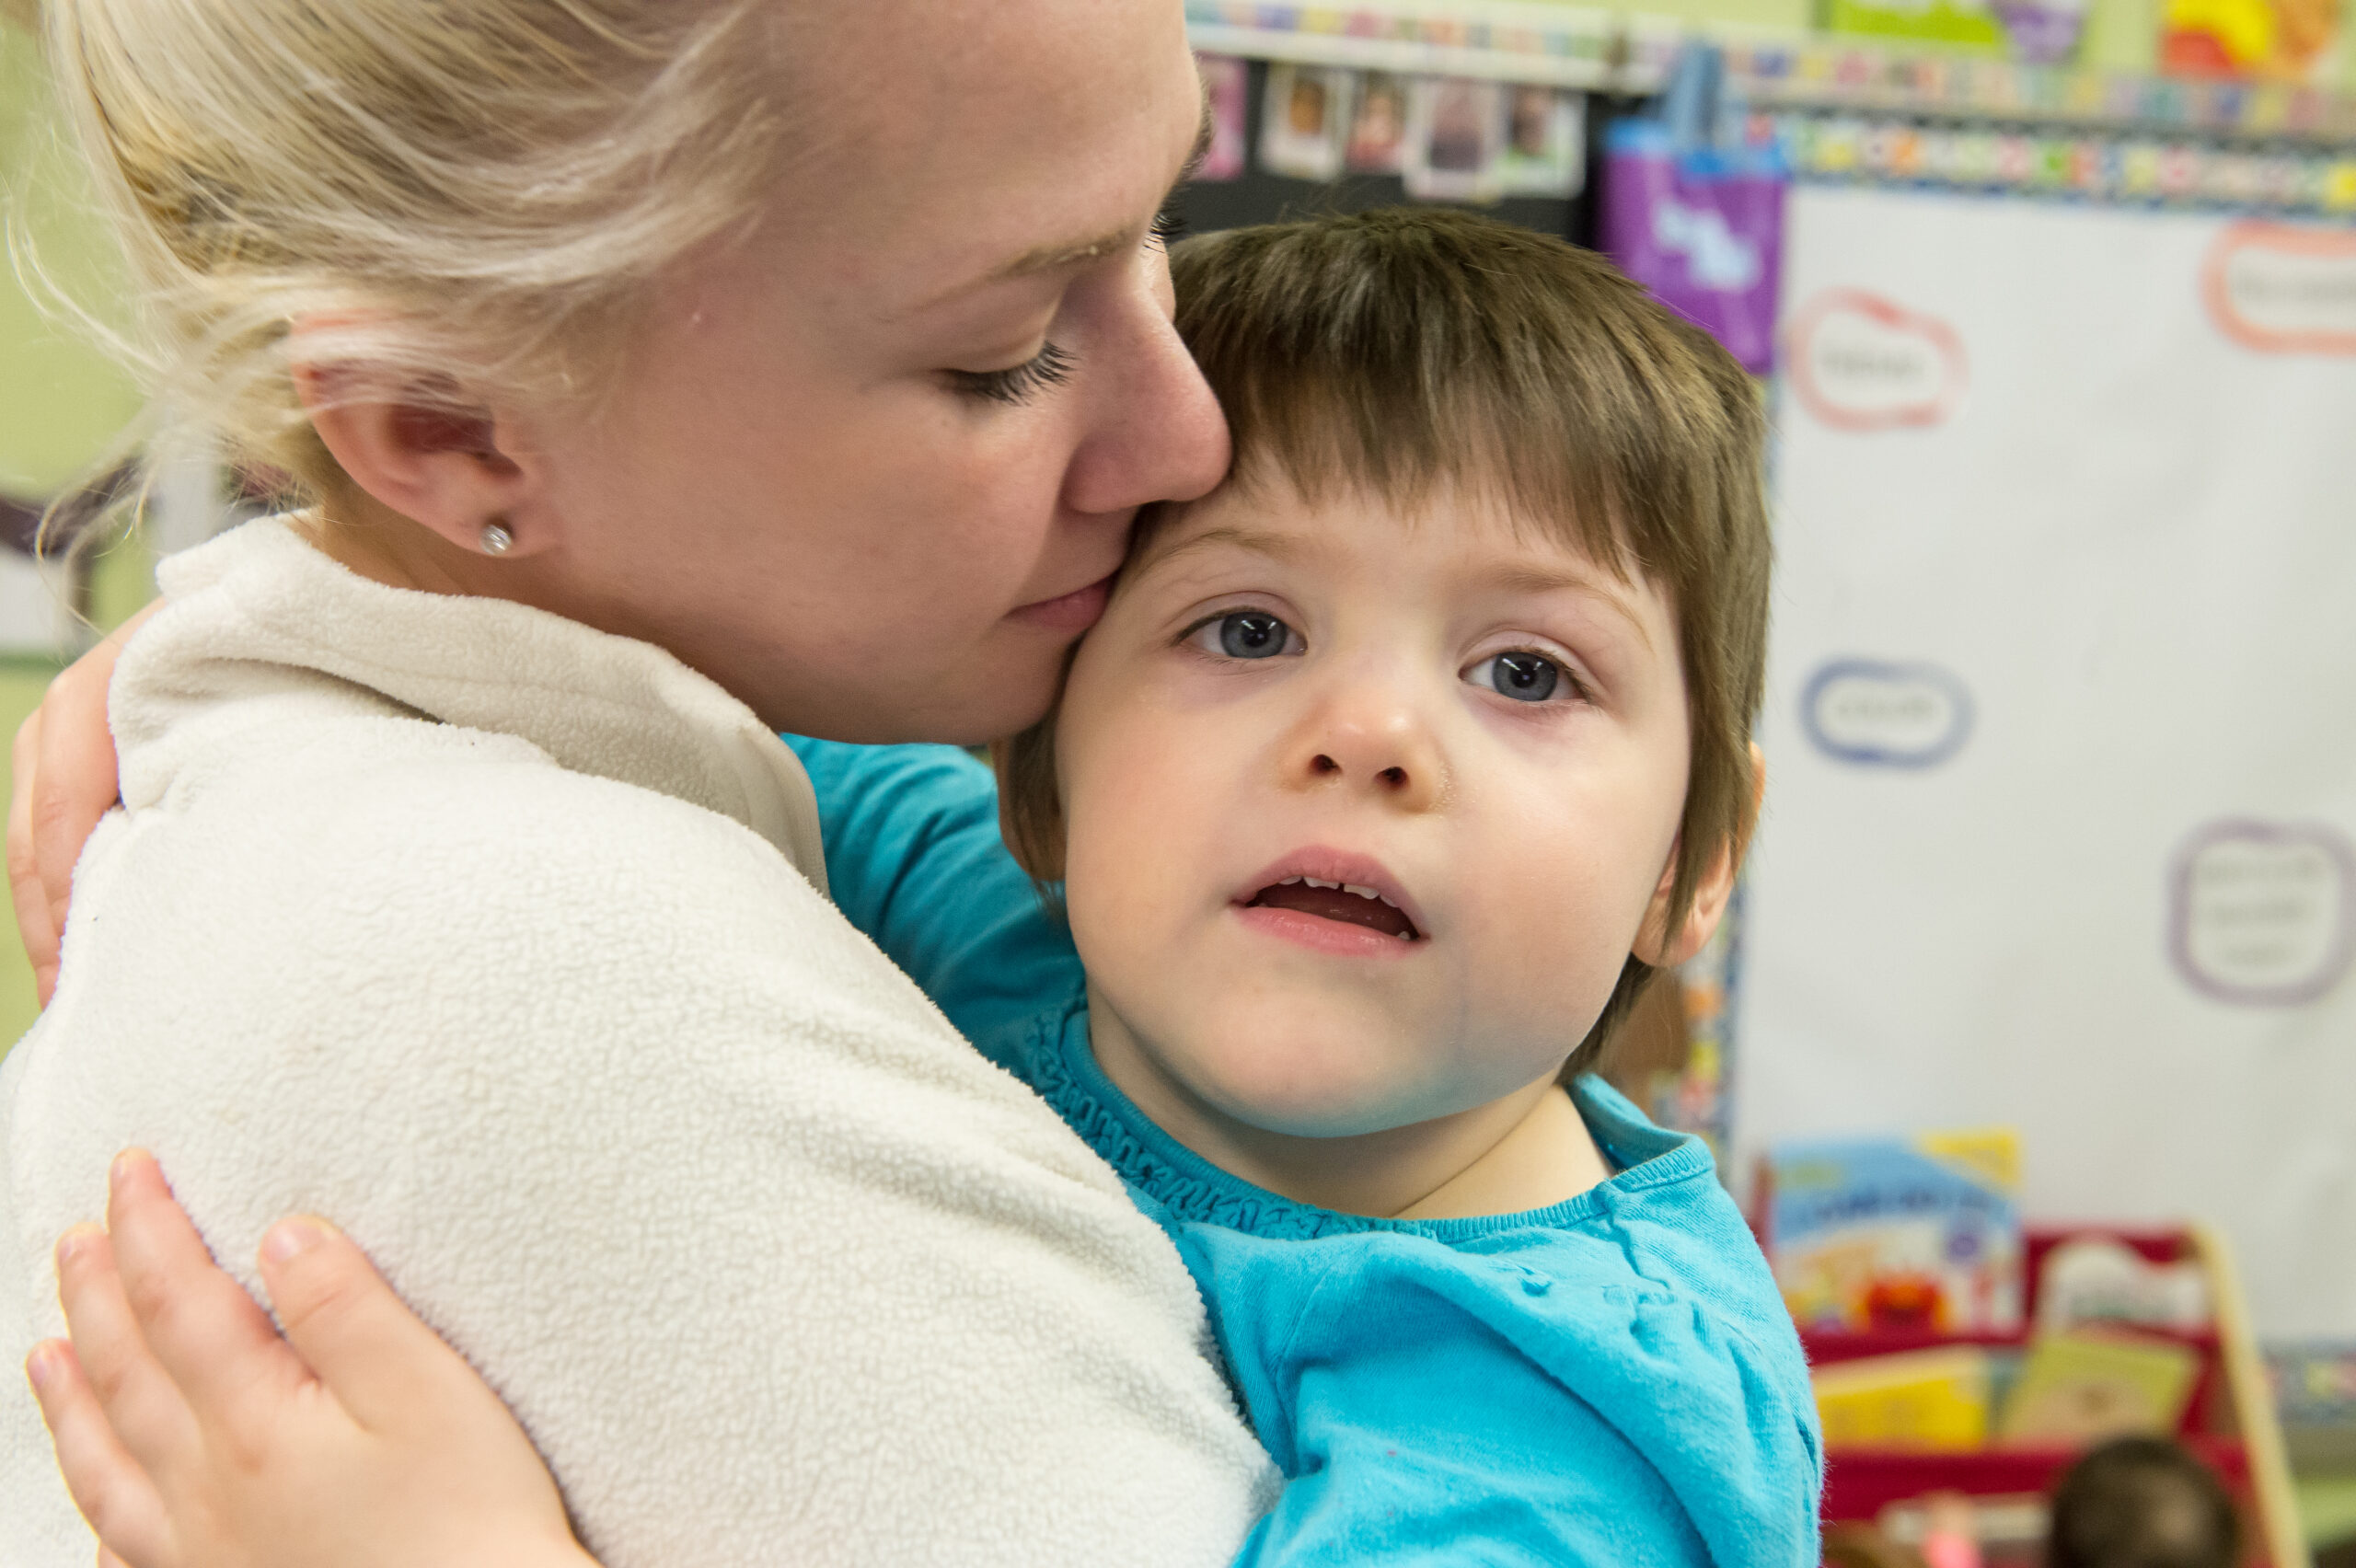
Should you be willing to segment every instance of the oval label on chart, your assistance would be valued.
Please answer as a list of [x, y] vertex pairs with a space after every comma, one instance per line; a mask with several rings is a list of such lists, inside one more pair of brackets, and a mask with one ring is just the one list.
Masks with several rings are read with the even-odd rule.
[[1809, 680], [1801, 697], [1801, 723], [1816, 747], [1835, 759], [1854, 765], [1912, 768], [1931, 767], [1952, 757], [1969, 736], [1975, 712], [1969, 689], [1953, 673], [1934, 664], [1848, 658], [1827, 662]]
[[2343, 834], [2322, 824], [2228, 820], [2206, 824], [2190, 836], [2173, 867], [2169, 917], [2169, 955], [2182, 977], [2198, 991], [2217, 1000], [2250, 1006], [2295, 1006], [2320, 998], [2345, 975], [2356, 952], [2356, 850]]
[[2202, 292], [2210, 315], [2222, 332], [2245, 347], [2266, 352], [2356, 354], [2356, 234], [2252, 221], [2230, 225], [2213, 244], [2203, 267]]
[[1961, 338], [1946, 323], [1862, 290], [1836, 289], [1819, 293], [1799, 309], [1786, 332], [1790, 379], [1800, 402], [1819, 421], [1836, 429], [1856, 432], [1933, 426], [1946, 420], [1960, 403], [1968, 378]]

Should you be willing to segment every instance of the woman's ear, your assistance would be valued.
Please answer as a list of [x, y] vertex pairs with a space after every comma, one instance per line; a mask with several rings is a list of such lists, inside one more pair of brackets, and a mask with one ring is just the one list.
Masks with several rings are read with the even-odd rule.
[[518, 450], [510, 427], [489, 409], [467, 407], [455, 387], [390, 388], [375, 385], [359, 367], [297, 363], [293, 374], [297, 395], [321, 441], [347, 478], [371, 498], [468, 552], [482, 552], [492, 536], [502, 541], [491, 553], [511, 557], [531, 553], [553, 542], [517, 521], [541, 491], [544, 478], [536, 460]]
[[1692, 905], [1673, 941], [1666, 937], [1681, 845], [1674, 845], [1633, 948], [1634, 956], [1655, 967], [1673, 967], [1688, 962], [1706, 945], [1725, 916], [1763, 799], [1765, 778], [1762, 754], [1754, 741], [1750, 747], [1752, 789], [1749, 813], [1736, 834], [1725, 840], [1694, 891]]

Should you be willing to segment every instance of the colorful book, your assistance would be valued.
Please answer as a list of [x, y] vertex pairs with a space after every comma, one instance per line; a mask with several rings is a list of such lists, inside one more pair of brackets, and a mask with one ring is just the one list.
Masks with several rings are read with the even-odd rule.
[[2041, 1336], [2032, 1343], [2018, 1380], [2004, 1401], [1998, 1436], [2008, 1445], [2082, 1447], [2121, 1435], [2170, 1435], [2180, 1426], [2200, 1368], [2200, 1354], [2189, 1345], [2112, 1331], [2083, 1330]]
[[1787, 1306], [1801, 1328], [1819, 1330], [1922, 1330], [1945, 1332], [2012, 1332], [2021, 1321], [2022, 1236], [2017, 1199], [2019, 1161], [2017, 1136], [2007, 1128], [1896, 1138], [1803, 1142], [1777, 1146], [1761, 1170], [1763, 1240]]
[[1989, 1355], [1977, 1346], [1960, 1346], [1894, 1355], [1865, 1357], [1818, 1367], [1812, 1377], [1827, 1449], [1896, 1448], [1929, 1452], [1970, 1452], [1986, 1445], [1991, 1415]]

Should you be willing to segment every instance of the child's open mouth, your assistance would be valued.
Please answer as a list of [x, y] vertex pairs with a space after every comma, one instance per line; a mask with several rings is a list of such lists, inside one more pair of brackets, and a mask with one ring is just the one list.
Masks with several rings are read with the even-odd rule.
[[1364, 927], [1403, 940], [1415, 940], [1420, 935], [1403, 911], [1370, 887], [1292, 875], [1262, 888], [1247, 904], [1246, 907], [1280, 908], [1338, 922]]

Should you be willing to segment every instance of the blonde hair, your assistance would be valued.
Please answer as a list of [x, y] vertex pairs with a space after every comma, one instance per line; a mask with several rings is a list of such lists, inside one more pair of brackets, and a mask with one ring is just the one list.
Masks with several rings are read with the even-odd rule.
[[791, 113], [783, 100], [783, 6], [770, 0], [49, 0], [49, 42], [61, 97], [122, 239], [145, 309], [141, 355], [154, 392], [212, 432], [234, 462], [279, 469], [316, 494], [341, 478], [301, 411], [285, 348], [294, 323], [305, 323], [306, 361], [367, 367], [366, 389], [428, 407], [552, 406], [591, 398], [607, 382], [648, 279], [699, 244], [751, 227], [790, 151]]

